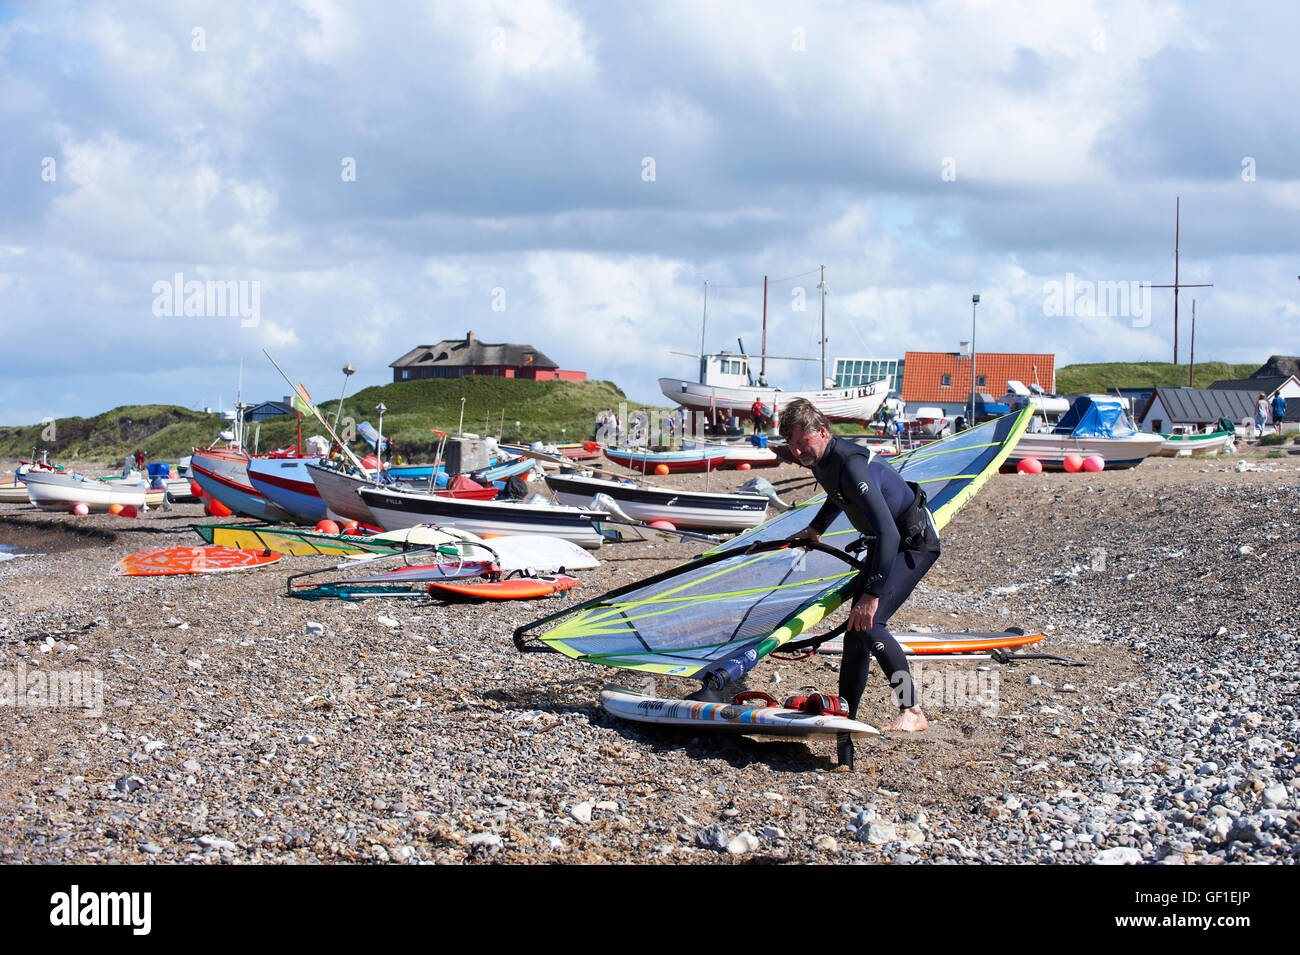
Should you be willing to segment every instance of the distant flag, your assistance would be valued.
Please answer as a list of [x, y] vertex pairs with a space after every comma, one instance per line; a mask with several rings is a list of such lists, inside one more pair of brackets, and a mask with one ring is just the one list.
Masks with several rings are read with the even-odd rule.
[[291, 404], [294, 409], [300, 413], [312, 415], [315, 411], [315, 409], [309, 394], [300, 382], [296, 387], [296, 391], [291, 400]]

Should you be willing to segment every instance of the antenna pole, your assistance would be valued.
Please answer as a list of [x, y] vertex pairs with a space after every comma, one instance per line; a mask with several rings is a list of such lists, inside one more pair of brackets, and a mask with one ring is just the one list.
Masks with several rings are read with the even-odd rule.
[[1179, 286], [1180, 229], [1180, 197], [1176, 197], [1176, 226], [1175, 249], [1175, 278], [1174, 289], [1175, 293], [1174, 310], [1174, 341], [1173, 364], [1178, 365], [1178, 312], [1179, 298], [1178, 294]]
[[1178, 293], [1181, 288], [1213, 287], [1213, 283], [1195, 284], [1182, 284], [1179, 280], [1180, 250], [1180, 197], [1176, 197], [1175, 261], [1175, 280], [1173, 285], [1151, 285], [1150, 288], [1172, 288], [1174, 292], [1174, 339], [1173, 364], [1178, 365], [1178, 337], [1179, 327], [1178, 314], [1179, 298]]
[[763, 313], [760, 377], [765, 377], [766, 363], [766, 340], [767, 318], [768, 284], [768, 278], [765, 274], [764, 281]]
[[824, 264], [820, 268], [821, 277], [819, 285], [821, 294], [821, 318], [820, 343], [821, 347], [820, 368], [821, 377], [817, 390], [824, 389], [826, 380], [825, 367], [826, 362], [825, 353], [826, 338], [825, 333], [825, 301], [826, 287], [824, 279]]
[[699, 372], [699, 383], [704, 384], [706, 380], [706, 368], [707, 360], [705, 356], [705, 341], [707, 322], [707, 309], [708, 279], [704, 280], [704, 302], [701, 332], [700, 361]]

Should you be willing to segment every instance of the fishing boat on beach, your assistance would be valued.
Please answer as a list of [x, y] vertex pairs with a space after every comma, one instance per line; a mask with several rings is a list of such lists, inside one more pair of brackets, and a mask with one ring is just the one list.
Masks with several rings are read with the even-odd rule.
[[115, 505], [143, 508], [146, 504], [146, 488], [144, 484], [116, 484], [97, 480], [80, 475], [46, 471], [29, 471], [25, 476], [28, 499], [39, 508], [50, 511], [72, 511], [79, 504], [84, 504], [91, 511], [107, 511]]
[[436, 494], [387, 488], [361, 487], [357, 493], [378, 524], [388, 531], [429, 523], [449, 525], [480, 536], [495, 535], [539, 534], [564, 538], [587, 548], [597, 548], [603, 539], [593, 522], [609, 518], [605, 512], [582, 507], [557, 506], [540, 500], [499, 500], [485, 501], [452, 498]]
[[607, 494], [628, 517], [641, 522], [667, 521], [677, 528], [688, 529], [741, 531], [758, 525], [765, 519], [769, 498], [756, 494], [695, 492], [581, 476], [556, 474], [546, 476], [546, 483], [561, 504], [581, 507], [588, 504], [598, 494]]
[[657, 468], [664, 467], [671, 473], [705, 472], [720, 469], [727, 458], [727, 449], [717, 446], [703, 448], [672, 450], [631, 449], [604, 447], [604, 456], [612, 462], [631, 470], [646, 473], [655, 473]]

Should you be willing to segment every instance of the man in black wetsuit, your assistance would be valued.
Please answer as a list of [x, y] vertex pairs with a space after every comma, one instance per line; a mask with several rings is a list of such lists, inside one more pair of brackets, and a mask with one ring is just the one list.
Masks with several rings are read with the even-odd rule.
[[[830, 434], [828, 420], [809, 402], [800, 398], [788, 404], [782, 415], [780, 430], [795, 461], [811, 470], [828, 497], [808, 526], [794, 538], [817, 541], [841, 511], [860, 533], [874, 536], [867, 570], [855, 579], [838, 689], [854, 719], [865, 687], [870, 658], [873, 654], [894, 691], [900, 712], [888, 730], [921, 731], [929, 725], [916, 697], [905, 654], [885, 625], [940, 555], [939, 539], [933, 520], [916, 490], [888, 465], [875, 459], [869, 450]], [[851, 740], [846, 736], [839, 740], [839, 762], [851, 768], [854, 756]]]

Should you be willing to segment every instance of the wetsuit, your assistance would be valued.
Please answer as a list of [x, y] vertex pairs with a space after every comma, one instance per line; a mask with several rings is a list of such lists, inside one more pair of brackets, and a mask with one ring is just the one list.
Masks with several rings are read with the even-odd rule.
[[[912, 508], [916, 493], [892, 467], [875, 458], [868, 450], [835, 436], [812, 471], [828, 498], [808, 525], [821, 536], [841, 511], [859, 532], [876, 537], [866, 571], [858, 573], [850, 598], [854, 603], [863, 593], [878, 597], [878, 606], [870, 630], [850, 630], [846, 634], [838, 689], [854, 719], [866, 684], [871, 652], [894, 689], [900, 710], [918, 705], [906, 658], [900, 646], [885, 625], [937, 559], [940, 552], [939, 537], [928, 513], [923, 534], [909, 542], [903, 542], [896, 522]], [[845, 747], [841, 744], [841, 762], [851, 763], [851, 747], [845, 760]], [[910, 543], [909, 548], [900, 550], [900, 543]]]

